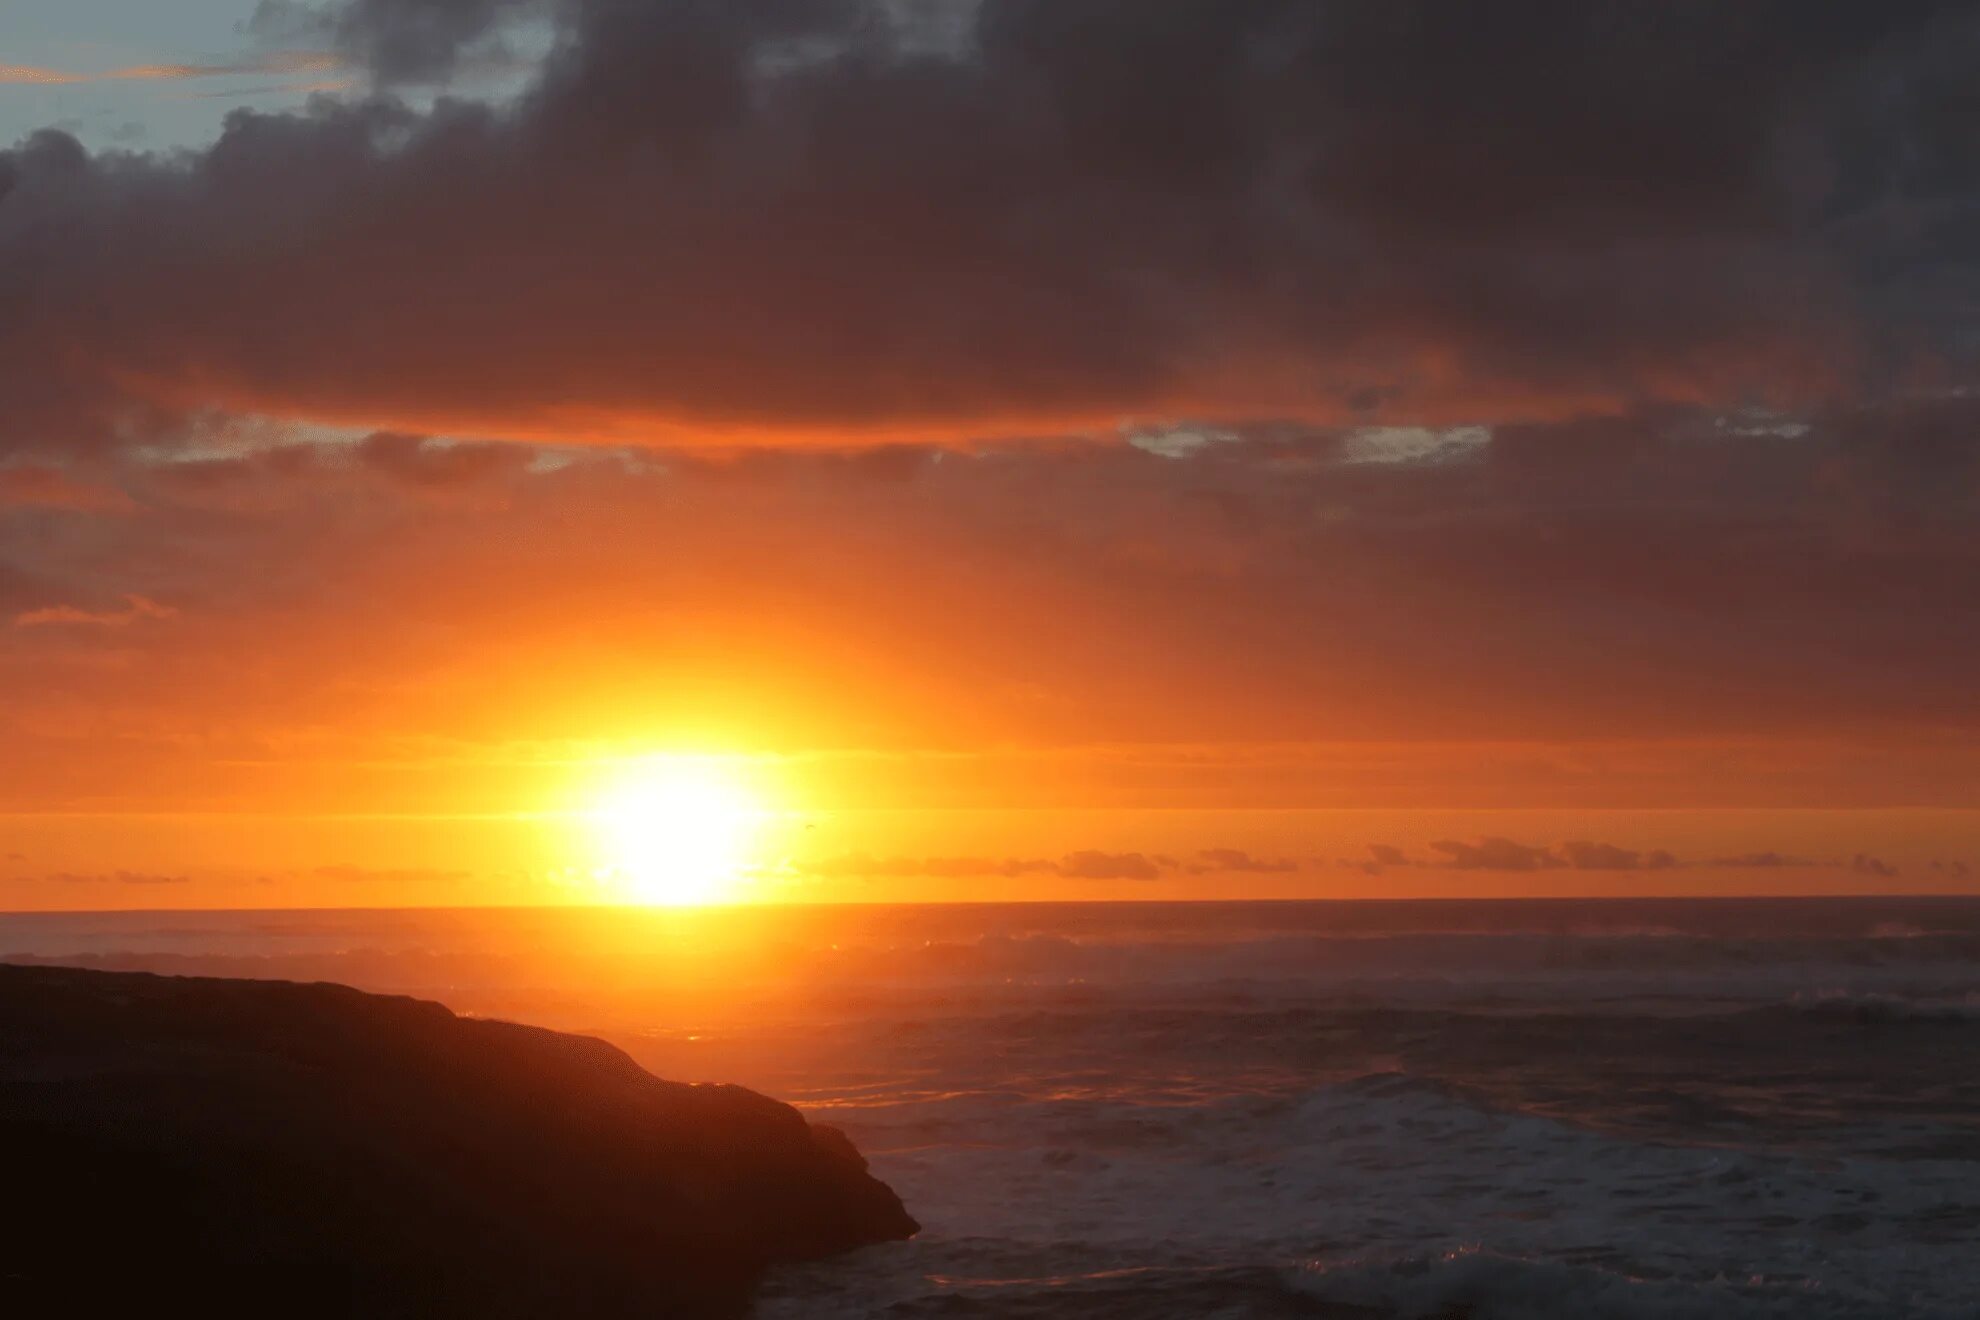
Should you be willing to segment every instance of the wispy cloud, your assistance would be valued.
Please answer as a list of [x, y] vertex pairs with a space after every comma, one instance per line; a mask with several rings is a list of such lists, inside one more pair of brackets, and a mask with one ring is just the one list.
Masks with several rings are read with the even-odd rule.
[[61, 885], [183, 885], [191, 882], [188, 875], [139, 872], [119, 870], [114, 872], [92, 873], [56, 873], [41, 877], [44, 883]]
[[121, 610], [90, 610], [67, 604], [24, 611], [15, 615], [13, 621], [14, 626], [23, 628], [71, 625], [78, 626], [123, 627], [142, 620], [171, 618], [178, 613], [176, 609], [137, 594], [128, 594], [123, 598], [127, 607]]
[[[1820, 861], [1771, 849], [1687, 862], [1664, 848], [1638, 849], [1585, 840], [1572, 840], [1552, 846], [1533, 846], [1497, 836], [1470, 841], [1447, 840], [1430, 843], [1432, 852], [1443, 856], [1415, 857], [1390, 844], [1370, 843], [1368, 860], [1341, 859], [1339, 864], [1374, 876], [1390, 866], [1483, 871], [1531, 871], [1557, 869], [1584, 871], [1663, 871], [1689, 867], [1724, 868], [1805, 868], [1841, 866], [1842, 862]], [[1875, 858], [1860, 854], [1848, 865], [1857, 872], [1885, 877], [1898, 875], [1898, 870]]]
[[1172, 872], [1196, 875], [1223, 873], [1290, 873], [1302, 868], [1295, 859], [1257, 857], [1238, 849], [1223, 847], [1200, 850], [1191, 861], [1160, 853], [1119, 852], [1085, 849], [1070, 852], [1058, 859], [1007, 857], [876, 858], [855, 854], [801, 864], [797, 869], [813, 876], [871, 878], [919, 877], [926, 878], [1009, 877], [1038, 874], [1085, 880], [1157, 880]]
[[332, 72], [344, 66], [341, 58], [332, 53], [312, 51], [283, 51], [247, 59], [217, 63], [167, 63], [135, 65], [100, 71], [74, 71], [27, 65], [0, 64], [0, 83], [50, 86], [110, 82], [170, 81], [251, 74], [291, 75]]
[[206, 100], [239, 99], [276, 94], [299, 95], [348, 91], [356, 85], [354, 79], [339, 77], [255, 85], [208, 91], [180, 93], [176, 99], [201, 99]]

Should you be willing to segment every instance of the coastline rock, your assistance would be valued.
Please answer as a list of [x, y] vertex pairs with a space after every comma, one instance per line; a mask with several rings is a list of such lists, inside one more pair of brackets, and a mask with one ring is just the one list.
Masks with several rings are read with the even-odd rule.
[[370, 995], [347, 987], [0, 966], [0, 1162], [8, 1171], [8, 1232], [0, 1235], [0, 1295], [31, 1303], [21, 1314], [113, 1315], [135, 1307], [186, 1306], [205, 1316], [519, 1317], [728, 1316], [744, 1314], [750, 1289], [765, 1268], [909, 1237], [919, 1228], [844, 1136], [748, 1089], [662, 1082], [604, 1041], [502, 1022], [458, 1018], [438, 1003]]

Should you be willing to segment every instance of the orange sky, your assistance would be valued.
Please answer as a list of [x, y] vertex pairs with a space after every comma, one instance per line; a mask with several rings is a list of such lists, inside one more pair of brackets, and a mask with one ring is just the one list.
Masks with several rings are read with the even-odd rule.
[[1909, 7], [1750, 28], [1752, 13], [1710, 7], [1619, 40], [1593, 10], [1527, 21], [1459, 6], [1424, 24], [1269, 3], [1160, 14], [1134, 6], [465, 6], [444, 25], [396, 26], [394, 6], [182, 6], [90, 18], [35, 0], [1, 91], [0, 225], [0, 906], [545, 902], [625, 898], [583, 817], [628, 765], [685, 753], [748, 769], [758, 819], [728, 895], [827, 899], [1980, 890], [1980, 373], [1969, 288], [1971, 183], [1936, 29]]
[[[615, 896], [578, 816], [626, 764], [669, 751], [735, 758], [773, 813], [736, 896], [841, 900], [1431, 894], [1752, 892], [1970, 889], [1980, 848], [1967, 815], [1980, 758], [1919, 701], [1963, 679], [1908, 659], [1924, 690], [1889, 684], [1850, 653], [1798, 651], [1794, 634], [1875, 602], [1788, 600], [1731, 648], [1713, 632], [1749, 589], [1718, 601], [1707, 563], [1639, 566], [1622, 546], [1609, 572], [1564, 565], [1535, 615], [1511, 561], [1437, 569], [1372, 513], [1321, 519], [1283, 501], [1289, 479], [1379, 509], [1462, 475], [1399, 464], [1375, 474], [1311, 448], [1163, 455], [1129, 444], [977, 451], [900, 450], [723, 461], [589, 452], [318, 440], [186, 460], [97, 462], [16, 486], [4, 523], [39, 571], [16, 578], [1, 644], [0, 893], [12, 908], [601, 901]], [[1430, 846], [1493, 838], [1549, 854], [1474, 864]], [[1577, 841], [1642, 854], [1634, 865], [1590, 867], [1561, 860]], [[1082, 853], [1167, 859], [1128, 876], [1064, 861]], [[1806, 865], [1718, 867], [1715, 860], [1768, 853]], [[1401, 849], [1407, 862], [1369, 869], [1373, 844]], [[1411, 516], [1428, 545], [1455, 534]], [[1474, 547], [1505, 558], [1507, 532]]]
[[[820, 812], [777, 812], [754, 830], [745, 864], [720, 896], [727, 902], [848, 902], [1252, 898], [1908, 893], [1974, 893], [1973, 877], [1952, 864], [1971, 848], [1980, 813], [1953, 811], [1160, 810]], [[254, 815], [16, 816], [1, 822], [10, 851], [0, 863], [0, 893], [14, 909], [460, 906], [637, 901], [583, 815], [518, 817], [337, 817]], [[1523, 850], [1503, 870], [1437, 845], [1498, 840]], [[1602, 845], [1639, 856], [1622, 870]], [[1786, 838], [1801, 841], [1798, 855], [1771, 846]], [[1672, 854], [1668, 865], [1642, 860], [1655, 849]], [[1385, 865], [1373, 845], [1395, 850]]]

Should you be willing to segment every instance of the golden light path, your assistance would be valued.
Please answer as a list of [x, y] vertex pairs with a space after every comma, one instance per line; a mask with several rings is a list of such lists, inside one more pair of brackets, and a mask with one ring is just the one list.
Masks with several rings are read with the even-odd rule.
[[723, 902], [737, 897], [767, 812], [758, 796], [733, 766], [709, 757], [659, 757], [630, 766], [603, 790], [586, 817], [605, 868], [602, 876], [625, 902], [656, 906], [688, 906]]

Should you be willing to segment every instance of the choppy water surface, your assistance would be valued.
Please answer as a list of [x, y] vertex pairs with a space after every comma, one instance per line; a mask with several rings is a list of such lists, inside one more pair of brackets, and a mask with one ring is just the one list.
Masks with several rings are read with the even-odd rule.
[[607, 1034], [664, 1076], [743, 1082], [790, 1100], [848, 1130], [927, 1227], [919, 1241], [780, 1276], [761, 1304], [766, 1320], [843, 1317], [1764, 1317], [1980, 1317], [1980, 900], [1919, 899], [899, 907], [694, 914], [579, 912], [268, 913], [0, 917], [0, 954], [154, 970], [334, 979], [439, 998], [458, 1008]]

